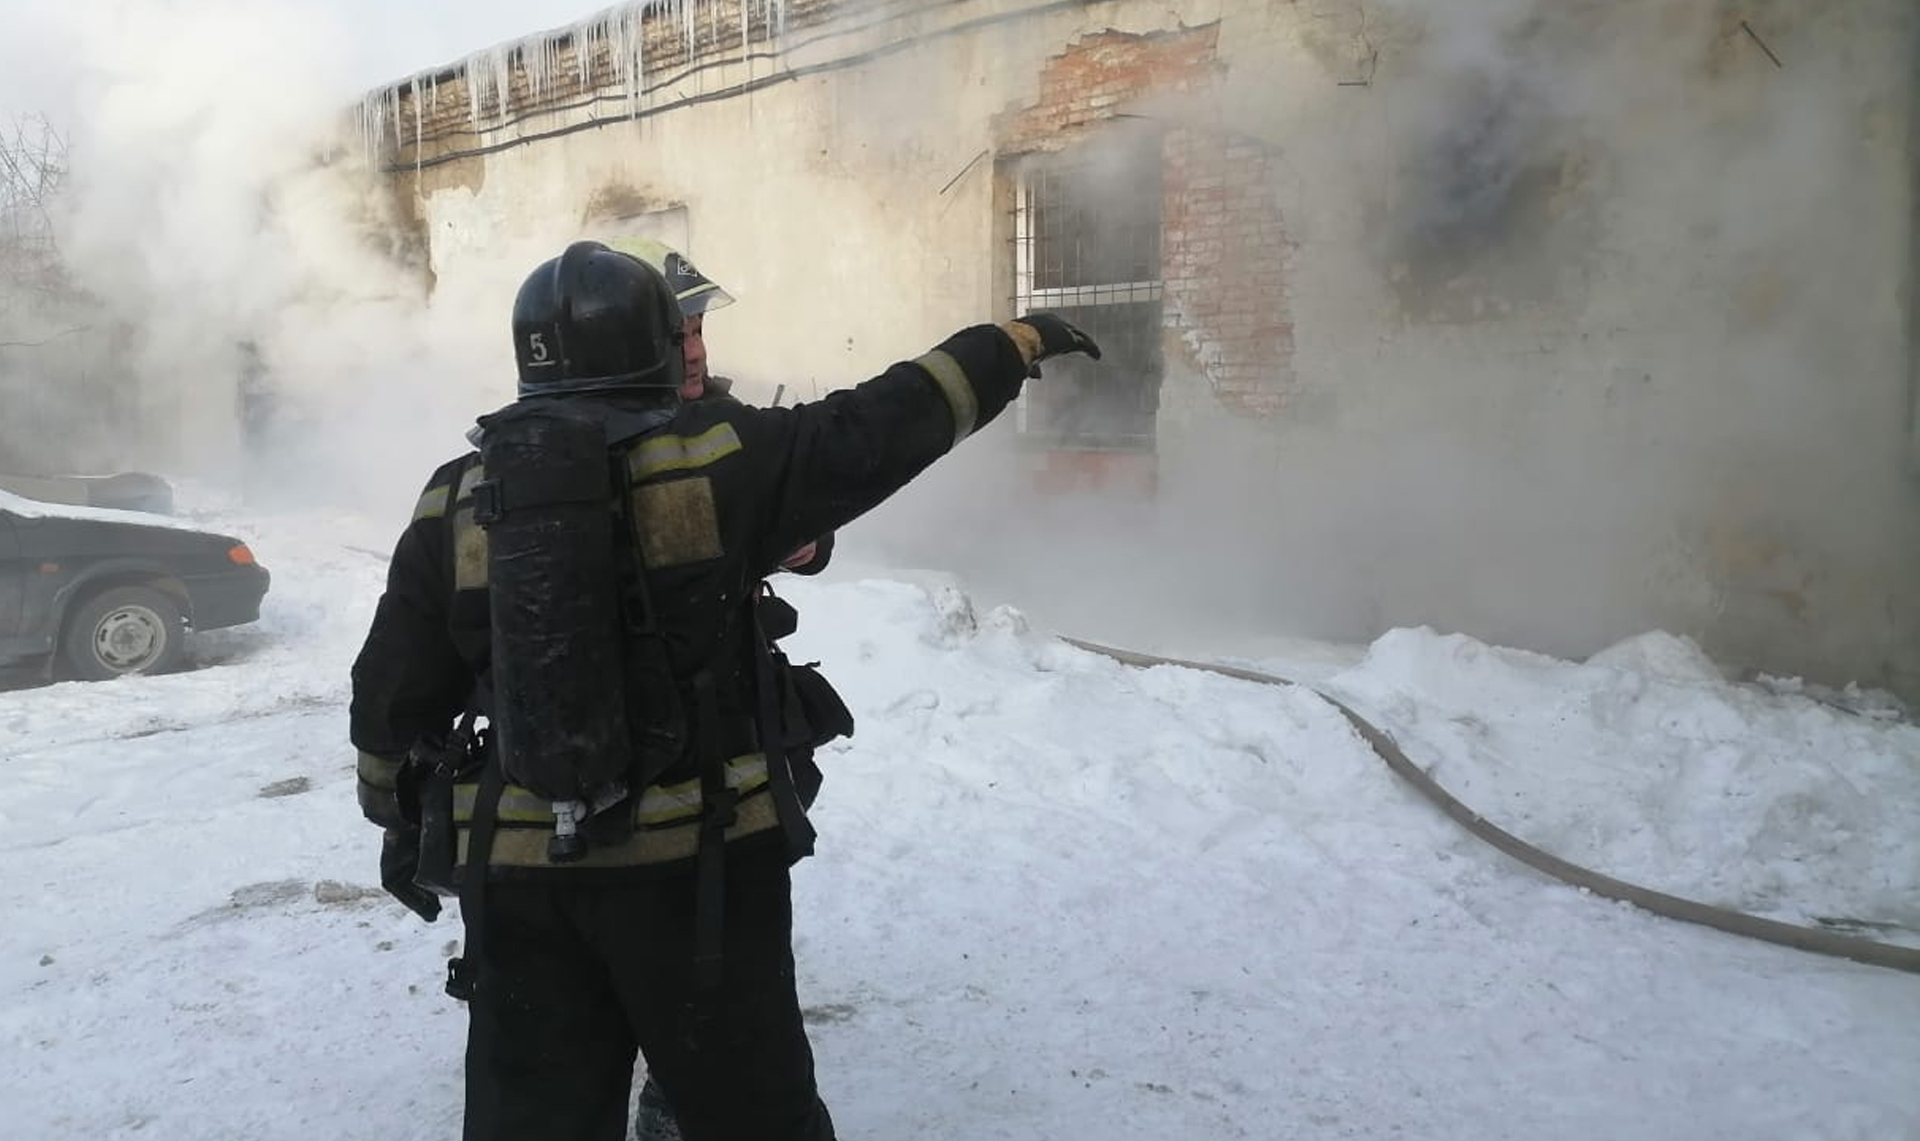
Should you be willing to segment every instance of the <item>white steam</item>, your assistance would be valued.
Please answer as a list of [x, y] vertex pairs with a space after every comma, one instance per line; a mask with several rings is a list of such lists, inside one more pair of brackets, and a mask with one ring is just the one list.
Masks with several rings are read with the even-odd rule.
[[1044, 620], [1099, 636], [1153, 638], [1181, 649], [1296, 633], [1366, 640], [1393, 626], [1426, 624], [1574, 656], [1654, 627], [1692, 635], [1733, 665], [1916, 690], [1920, 609], [1908, 570], [1920, 556], [1920, 517], [1904, 459], [1908, 184], [1906, 137], [1914, 14], [1889, 0], [1857, 0], [1821, 11], [1770, 0], [1738, 5], [1487, 0], [1449, 5], [1325, 1], [1273, 15], [1285, 36], [1365, 26], [1364, 47], [1266, 64], [1271, 82], [1244, 58], [1213, 88], [1143, 108], [1169, 125], [1232, 130], [1262, 140], [1288, 175], [1273, 191], [1293, 245], [1287, 267], [1294, 372], [1279, 414], [1262, 422], [1228, 413], [1205, 378], [1170, 348], [1161, 408], [1158, 496], [1039, 498], [1019, 476], [1026, 458], [975, 449], [930, 477], [947, 502], [890, 505], [881, 518], [898, 556], [967, 571], [990, 597], [1016, 599]]
[[351, 135], [367, 41], [338, 8], [276, 0], [81, 5], [47, 23], [65, 52], [58, 69], [8, 92], [24, 106], [48, 103], [65, 124], [70, 166], [53, 218], [71, 295], [58, 307], [0, 306], [0, 340], [31, 342], [72, 329], [53, 343], [0, 350], [0, 395], [19, 413], [0, 422], [0, 465], [55, 470], [143, 467], [216, 482], [248, 495], [323, 502], [409, 500], [434, 463], [457, 450], [470, 418], [512, 396], [506, 322], [512, 287], [530, 264], [520, 251], [503, 252], [498, 270], [428, 302], [426, 255], [399, 223], [392, 182], [370, 170]]

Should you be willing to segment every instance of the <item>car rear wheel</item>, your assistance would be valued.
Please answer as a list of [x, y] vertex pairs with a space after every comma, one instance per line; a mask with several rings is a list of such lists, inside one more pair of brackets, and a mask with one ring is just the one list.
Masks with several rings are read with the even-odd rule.
[[150, 587], [130, 586], [111, 588], [81, 603], [71, 614], [62, 641], [63, 659], [75, 678], [99, 681], [131, 673], [160, 673], [177, 664], [184, 649], [185, 624], [178, 604], [167, 595]]

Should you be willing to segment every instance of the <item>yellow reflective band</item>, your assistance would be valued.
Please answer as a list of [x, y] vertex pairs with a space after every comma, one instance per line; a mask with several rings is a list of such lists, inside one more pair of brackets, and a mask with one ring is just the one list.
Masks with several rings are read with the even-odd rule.
[[391, 760], [363, 751], [359, 751], [356, 768], [359, 780], [371, 786], [385, 790], [391, 790], [396, 787], [398, 774], [404, 762]]
[[[662, 826], [676, 821], [697, 819], [702, 803], [700, 780], [694, 779], [667, 786], [651, 786], [643, 792], [635, 814], [642, 827]], [[497, 819], [501, 824], [551, 827], [553, 820], [552, 802], [522, 787], [510, 785], [503, 789], [497, 809]], [[768, 784], [768, 768], [763, 754], [750, 754], [730, 760], [725, 767], [726, 785], [744, 795], [757, 791]], [[461, 784], [454, 787], [454, 819], [463, 825], [471, 821], [478, 786], [472, 784]]]
[[466, 500], [471, 496], [477, 483], [485, 478], [484, 467], [476, 462], [463, 473], [454, 496], [455, 502]]
[[[496, 811], [496, 818], [501, 824], [537, 826], [545, 825], [550, 831], [554, 818], [552, 801], [538, 797], [527, 789], [516, 786], [509, 786], [503, 789]], [[471, 784], [459, 784], [453, 789], [455, 821], [461, 824], [470, 823], [478, 786]]]
[[[662, 829], [639, 829], [620, 844], [590, 846], [582, 860], [555, 866], [548, 857], [549, 829], [503, 828], [494, 834], [490, 862], [491, 867], [563, 867], [567, 869], [622, 867], [661, 863], [692, 858], [697, 854], [700, 837], [699, 820], [691, 818], [682, 824]], [[728, 842], [779, 827], [778, 813], [772, 795], [755, 795], [741, 801], [736, 810], [735, 823], [724, 832]], [[458, 863], [466, 865], [470, 832], [463, 826], [458, 830]]]
[[947, 399], [955, 422], [954, 445], [958, 444], [973, 432], [978, 419], [978, 400], [973, 386], [958, 362], [944, 351], [934, 350], [913, 362], [928, 372], [939, 385]]
[[440, 485], [429, 488], [423, 492], [417, 501], [412, 514], [412, 522], [442, 516], [447, 509], [450, 489], [447, 485]]
[[[702, 801], [699, 780], [691, 780], [670, 786], [652, 786], [643, 793], [636, 817], [642, 825], [652, 826], [699, 813]], [[728, 787], [742, 793], [750, 792], [767, 784], [768, 772], [764, 756], [759, 754], [729, 760], [725, 769], [725, 781]]]
[[741, 450], [742, 445], [732, 425], [722, 423], [694, 437], [671, 435], [651, 437], [634, 446], [627, 455], [630, 478], [636, 482], [662, 473], [692, 469], [708, 465]]
[[452, 539], [454, 566], [454, 583], [456, 591], [485, 588], [489, 581], [489, 540], [486, 531], [474, 522], [474, 511], [470, 506], [455, 511], [452, 524]]

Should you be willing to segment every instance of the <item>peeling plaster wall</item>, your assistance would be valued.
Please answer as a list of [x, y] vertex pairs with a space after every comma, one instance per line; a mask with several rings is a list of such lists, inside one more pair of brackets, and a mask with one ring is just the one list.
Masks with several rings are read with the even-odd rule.
[[[1227, 0], [1172, 9], [1136, 0], [1039, 10], [980, 0], [876, 20], [877, 5], [818, 6], [821, 27], [860, 28], [788, 53], [786, 68], [881, 49], [869, 62], [395, 178], [415, 199], [440, 285], [501, 303], [528, 265], [625, 209], [685, 207], [691, 256], [740, 299], [708, 322], [715, 364], [762, 400], [780, 383], [802, 396], [855, 381], [970, 321], [1008, 315], [1007, 196], [995, 160], [1129, 116], [1165, 130], [1168, 371], [1160, 408], [1160, 492], [1144, 547], [1175, 546], [1208, 565], [1223, 625], [1352, 638], [1419, 623], [1574, 656], [1654, 626], [1694, 636], [1732, 666], [1920, 693], [1920, 486], [1911, 469], [1914, 12], [1898, 0], [1611, 3], [1486, 0], [1446, 25], [1429, 4]], [[1045, 83], [1076, 50], [1204, 34], [1209, 50], [1137, 83], [1087, 71], [1078, 105]], [[1136, 557], [1143, 536], [1129, 532], [1088, 565], [1131, 559], [1144, 592], [1182, 590], [1180, 574]], [[696, 95], [770, 73], [767, 61], [711, 67], [684, 85]], [[1031, 130], [1048, 103], [1070, 108]]]

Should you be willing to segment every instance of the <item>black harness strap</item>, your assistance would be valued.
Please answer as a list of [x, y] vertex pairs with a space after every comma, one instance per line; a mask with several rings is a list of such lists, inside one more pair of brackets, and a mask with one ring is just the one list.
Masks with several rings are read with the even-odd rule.
[[724, 751], [718, 747], [718, 714], [711, 668], [703, 668], [693, 677], [699, 744], [703, 754], [700, 764], [703, 811], [697, 854], [694, 967], [700, 1001], [714, 1000], [724, 981], [725, 833], [736, 821], [737, 792], [726, 784]]
[[[492, 690], [484, 673], [476, 682], [458, 733], [480, 752], [481, 766], [470, 828], [467, 855], [459, 874], [458, 893], [466, 936], [463, 954], [449, 959], [446, 992], [459, 1001], [470, 1001], [477, 990], [485, 940], [484, 927], [489, 866], [498, 817], [498, 808], [505, 782], [502, 764], [490, 742], [472, 736], [474, 719], [492, 708]], [[451, 827], [451, 780], [449, 776], [448, 823]], [[457, 832], [453, 832], [453, 846], [457, 848]]]
[[471, 1001], [478, 987], [480, 966], [484, 962], [486, 889], [491, 852], [498, 816], [497, 810], [504, 784], [502, 768], [496, 756], [489, 755], [482, 770], [470, 831], [467, 857], [461, 872], [459, 896], [466, 934], [463, 954], [449, 959], [446, 989], [448, 994], [460, 1001]]
[[[621, 580], [621, 607], [627, 633], [625, 666], [630, 688], [638, 687], [655, 707], [655, 714], [629, 726], [634, 732], [635, 765], [629, 781], [636, 797], [680, 758], [686, 745], [685, 713], [679, 702], [671, 658], [660, 632], [657, 613], [646, 578], [646, 570], [636, 544], [646, 522], [638, 517], [631, 494], [618, 495], [620, 533], [613, 549]], [[624, 489], [624, 467], [616, 452], [616, 476]]]

